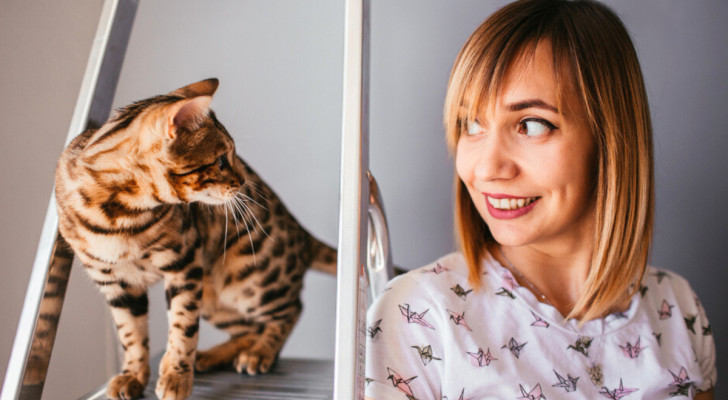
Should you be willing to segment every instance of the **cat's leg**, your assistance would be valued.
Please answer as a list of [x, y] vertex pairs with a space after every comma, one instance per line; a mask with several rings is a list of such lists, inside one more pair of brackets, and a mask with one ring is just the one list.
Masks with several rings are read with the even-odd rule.
[[212, 309], [204, 299], [207, 295], [206, 293], [203, 297], [203, 316], [212, 324], [222, 330], [227, 332], [231, 336], [229, 340], [204, 351], [198, 351], [195, 363], [195, 370], [201, 372], [208, 371], [217, 367], [232, 365], [238, 354], [244, 350], [249, 349], [254, 343], [254, 339], [253, 334], [262, 330], [262, 325], [256, 323], [250, 319], [241, 317], [240, 314], [233, 310], [216, 308]]
[[284, 305], [257, 316], [253, 319], [245, 317], [238, 312], [227, 309], [218, 309], [210, 315], [209, 321], [217, 327], [231, 335], [229, 340], [208, 350], [199, 352], [195, 366], [197, 371], [206, 371], [218, 366], [231, 364], [240, 373], [245, 372], [251, 375], [268, 372], [299, 317], [302, 309], [300, 301], [295, 300], [289, 304]]
[[199, 322], [203, 271], [202, 267], [191, 264], [176, 271], [165, 271], [165, 290], [167, 302], [169, 327], [167, 348], [159, 367], [159, 378], [155, 392], [159, 399], [169, 400], [188, 398], [192, 391], [193, 381], [193, 369], [198, 338]]
[[253, 343], [250, 347], [239, 352], [233, 363], [236, 370], [240, 373], [244, 371], [251, 375], [268, 372], [276, 359], [282, 347], [292, 330], [300, 315], [302, 308], [301, 301], [297, 299], [289, 304], [266, 313], [259, 319], [260, 323], [258, 330], [247, 335], [246, 339]]
[[114, 399], [133, 399], [142, 397], [144, 389], [148, 382], [150, 373], [149, 360], [149, 347], [147, 314], [148, 310], [148, 300], [146, 288], [134, 287], [130, 286], [121, 280], [112, 279], [101, 281], [94, 279], [100, 286], [101, 291], [105, 296], [111, 308], [112, 317], [116, 325], [118, 335], [124, 351], [124, 359], [121, 373], [112, 378], [107, 386], [107, 397]]

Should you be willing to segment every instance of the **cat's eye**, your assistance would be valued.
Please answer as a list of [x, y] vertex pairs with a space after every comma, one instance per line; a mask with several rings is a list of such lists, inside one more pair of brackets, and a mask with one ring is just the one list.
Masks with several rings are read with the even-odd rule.
[[522, 134], [529, 137], [538, 137], [548, 133], [553, 130], [558, 128], [546, 120], [539, 118], [528, 118], [519, 122], [517, 130], [519, 134]]
[[219, 157], [218, 162], [218, 166], [221, 170], [229, 167], [230, 166], [226, 156], [224, 155], [223, 155]]

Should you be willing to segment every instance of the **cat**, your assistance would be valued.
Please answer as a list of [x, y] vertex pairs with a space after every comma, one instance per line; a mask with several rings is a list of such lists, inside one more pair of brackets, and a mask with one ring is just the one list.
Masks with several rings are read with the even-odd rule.
[[[128, 399], [141, 397], [150, 375], [147, 320], [148, 306], [147, 288], [160, 279], [164, 279], [169, 323], [167, 347], [159, 368], [159, 377], [155, 392], [160, 399], [184, 399], [192, 393], [193, 370], [204, 371], [225, 364], [252, 375], [268, 371], [301, 313], [302, 276], [308, 267], [336, 274], [336, 251], [313, 237], [296, 221], [276, 195], [236, 153], [232, 138], [209, 107], [219, 83], [214, 77], [124, 107], [97, 130], [89, 130], [76, 137], [63, 152], [58, 163], [55, 176], [59, 229], [107, 300], [124, 352], [122, 372], [108, 382], [107, 397]], [[196, 351], [200, 316], [231, 335], [229, 340], [206, 351]]]

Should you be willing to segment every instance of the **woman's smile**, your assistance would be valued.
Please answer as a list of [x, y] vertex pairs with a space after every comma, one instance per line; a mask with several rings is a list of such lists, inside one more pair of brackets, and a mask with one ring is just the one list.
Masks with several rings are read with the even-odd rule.
[[534, 208], [540, 197], [525, 197], [513, 196], [505, 194], [500, 194], [483, 193], [488, 211], [492, 217], [499, 219], [507, 219], [516, 218], [526, 214]]

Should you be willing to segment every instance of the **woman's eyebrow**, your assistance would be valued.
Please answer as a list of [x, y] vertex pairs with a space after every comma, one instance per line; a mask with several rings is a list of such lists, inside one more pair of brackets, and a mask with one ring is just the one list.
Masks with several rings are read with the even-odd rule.
[[549, 104], [542, 100], [538, 99], [530, 99], [506, 105], [506, 108], [510, 111], [518, 111], [530, 108], [540, 108], [545, 109], [551, 111], [555, 113], [559, 113], [558, 108]]

